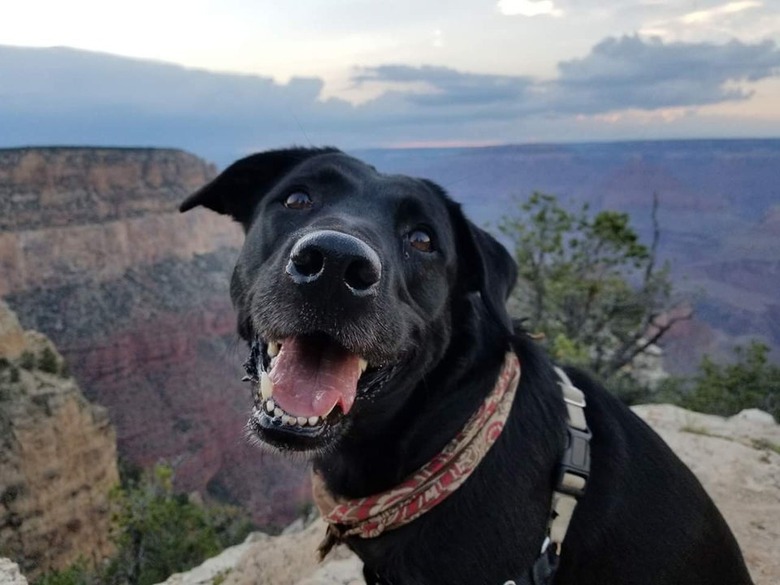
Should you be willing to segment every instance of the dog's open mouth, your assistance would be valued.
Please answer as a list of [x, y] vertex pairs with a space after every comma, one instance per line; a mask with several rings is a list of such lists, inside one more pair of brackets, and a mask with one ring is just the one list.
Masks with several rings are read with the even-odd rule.
[[335, 429], [350, 411], [358, 395], [358, 388], [361, 377], [368, 368], [368, 362], [360, 356], [349, 351], [329, 337], [322, 335], [305, 335], [267, 342], [255, 348], [247, 365], [250, 376], [257, 384], [252, 425], [264, 440], [280, 448], [302, 450], [317, 449], [330, 441]]

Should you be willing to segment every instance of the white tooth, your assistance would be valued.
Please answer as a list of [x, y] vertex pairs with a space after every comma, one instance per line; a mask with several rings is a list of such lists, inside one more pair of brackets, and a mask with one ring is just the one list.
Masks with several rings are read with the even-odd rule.
[[274, 411], [274, 415], [277, 417], [281, 417], [284, 414], [281, 408], [277, 407], [275, 407]]
[[308, 418], [308, 423], [310, 426], [314, 426], [318, 424], [319, 420], [319, 417], [317, 416], [312, 416]]
[[368, 366], [368, 362], [364, 358], [360, 358], [359, 364], [361, 373], [365, 372]]
[[273, 400], [268, 400], [265, 405], [266, 410], [269, 414], [273, 413], [275, 408], [275, 404]]
[[268, 345], [267, 352], [270, 358], [271, 357], [276, 357], [278, 354], [280, 349], [280, 345], [278, 342], [270, 341], [269, 340]]
[[260, 387], [262, 398], [266, 400], [271, 398], [273, 393], [273, 383], [270, 379], [269, 375], [265, 372], [262, 372], [261, 377], [261, 382]]
[[306, 417], [299, 417], [301, 416], [297, 417], [297, 424], [301, 426], [305, 426], [307, 424], [308, 420]]
[[288, 415], [283, 416], [283, 421], [286, 425], [291, 426], [295, 424], [297, 419], [293, 417]]

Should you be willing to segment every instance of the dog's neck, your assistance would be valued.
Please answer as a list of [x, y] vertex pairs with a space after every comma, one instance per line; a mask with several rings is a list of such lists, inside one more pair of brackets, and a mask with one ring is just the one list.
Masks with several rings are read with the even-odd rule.
[[[336, 495], [352, 498], [370, 495], [393, 487], [436, 455], [456, 435], [494, 386], [509, 344], [508, 336], [488, 319], [472, 312], [472, 318], [454, 325], [448, 346], [439, 365], [421, 377], [419, 373], [397, 379], [393, 391], [387, 393], [389, 401], [405, 401], [381, 426], [357, 428], [339, 444], [337, 451], [315, 461], [315, 467], [325, 480], [329, 490]], [[460, 369], [452, 364], [480, 364], [479, 370]], [[394, 409], [389, 405], [374, 404], [375, 413]], [[473, 342], [477, 338], [490, 341], [481, 344]]]

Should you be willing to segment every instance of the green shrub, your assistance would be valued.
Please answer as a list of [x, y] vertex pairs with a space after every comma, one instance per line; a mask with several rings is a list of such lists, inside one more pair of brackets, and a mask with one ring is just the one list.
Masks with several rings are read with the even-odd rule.
[[36, 361], [35, 356], [32, 352], [28, 351], [24, 351], [20, 358], [19, 364], [21, 368], [28, 370], [34, 369], [36, 365]]
[[126, 462], [122, 462], [122, 485], [112, 491], [112, 537], [116, 546], [116, 553], [104, 568], [93, 570], [83, 560], [64, 570], [47, 573], [35, 585], [149, 585], [163, 581], [174, 573], [188, 570], [229, 546], [242, 542], [253, 527], [249, 521], [246, 512], [237, 507], [218, 504], [199, 505], [183, 494], [176, 494], [173, 490], [174, 469], [167, 465], [158, 465], [151, 470], [144, 471]]
[[747, 347], [737, 346], [734, 351], [736, 359], [734, 363], [717, 363], [707, 356], [704, 357], [695, 376], [689, 379], [673, 378], [662, 384], [658, 394], [658, 399], [675, 403], [692, 410], [729, 417], [747, 408], [758, 408], [772, 414], [776, 420], [780, 420], [780, 366], [769, 361], [769, 348], [765, 344], [754, 341]]
[[242, 541], [252, 528], [246, 513], [235, 507], [214, 504], [198, 505], [183, 494], [173, 492], [173, 469], [166, 465], [158, 465], [152, 470], [138, 475], [131, 473], [126, 474], [127, 484], [115, 490], [112, 497], [114, 506], [114, 540], [117, 546], [117, 554], [111, 562], [105, 577], [106, 582], [134, 585], [149, 585], [163, 581], [173, 573], [188, 570], [227, 547]]
[[72, 565], [62, 570], [55, 570], [45, 573], [35, 581], [33, 585], [98, 585], [100, 580], [97, 574], [89, 568], [88, 564], [82, 559]]
[[59, 360], [54, 352], [50, 347], [46, 346], [41, 353], [38, 364], [39, 369], [45, 372], [53, 374], [58, 374], [60, 370], [60, 365]]

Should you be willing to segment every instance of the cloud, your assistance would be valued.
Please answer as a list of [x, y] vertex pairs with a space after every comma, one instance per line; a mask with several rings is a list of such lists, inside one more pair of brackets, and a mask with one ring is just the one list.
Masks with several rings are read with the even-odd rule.
[[531, 17], [543, 15], [557, 17], [563, 16], [563, 11], [556, 8], [552, 0], [499, 0], [497, 7], [502, 14], [509, 16], [520, 16]]
[[751, 94], [738, 84], [745, 82], [753, 82], [775, 76], [780, 72], [780, 49], [771, 41], [747, 45], [736, 40], [720, 45], [708, 43], [665, 43], [659, 39], [644, 40], [639, 36], [606, 39], [596, 45], [586, 57], [559, 63], [559, 77], [550, 87], [558, 107], [564, 111], [599, 112], [633, 108], [652, 110], [661, 108], [697, 106], [747, 98]]
[[754, 0], [742, 0], [740, 1], [732, 2], [708, 9], [691, 12], [684, 15], [679, 19], [685, 24], [696, 24], [708, 22], [720, 16], [738, 13], [748, 9], [762, 7], [764, 3]]
[[389, 89], [371, 105], [378, 110], [425, 114], [431, 119], [452, 117], [458, 113], [480, 119], [579, 114], [599, 114], [625, 110], [657, 110], [673, 108], [688, 108], [748, 99], [752, 93], [744, 86], [780, 74], [780, 50], [772, 41], [750, 44], [734, 41], [724, 44], [702, 43], [666, 43], [659, 39], [644, 39], [638, 36], [604, 39], [584, 57], [559, 63], [557, 79], [542, 80], [529, 77], [467, 73], [444, 67], [389, 65], [359, 69], [352, 79], [357, 84], [386, 84]]
[[[685, 109], [688, 122], [700, 106], [749, 99], [751, 83], [779, 75], [780, 49], [773, 43], [671, 43], [634, 36], [602, 40], [584, 57], [560, 62], [556, 79], [466, 72], [442, 66], [391, 64], [354, 69], [352, 83], [377, 89], [380, 96], [360, 104], [322, 97], [323, 80], [316, 77], [295, 77], [283, 84], [267, 77], [207, 72], [168, 64], [65, 49], [25, 49], [0, 46], [0, 147], [39, 144], [97, 144], [123, 146], [168, 146], [186, 148], [223, 165], [244, 152], [289, 143], [337, 144], [347, 148], [397, 143], [446, 143], [520, 141], [532, 130], [536, 137], [554, 129], [558, 138], [572, 139], [587, 126], [589, 139], [597, 125], [586, 126], [581, 120], [611, 120], [617, 130], [625, 119], [642, 119], [642, 112], [652, 113], [657, 126], [680, 123], [668, 110]], [[780, 132], [780, 119], [772, 131]]]
[[671, 40], [692, 42], [711, 41], [719, 41], [724, 42], [738, 37], [744, 41], [755, 41], [776, 37], [780, 17], [776, 10], [772, 10], [764, 0], [737, 0], [725, 3], [711, 0], [703, 0], [697, 4], [696, 10], [683, 10], [676, 6], [659, 6], [657, 10], [652, 11], [654, 18], [644, 22], [638, 27], [640, 34], [658, 36]]
[[371, 83], [398, 84], [410, 84], [427, 88], [428, 92], [402, 92], [406, 100], [420, 106], [477, 106], [494, 105], [502, 103], [516, 103], [524, 99], [533, 82], [530, 77], [466, 73], [445, 67], [427, 66], [415, 67], [403, 65], [383, 65], [374, 67], [360, 68], [352, 77], [352, 81], [358, 85]]

